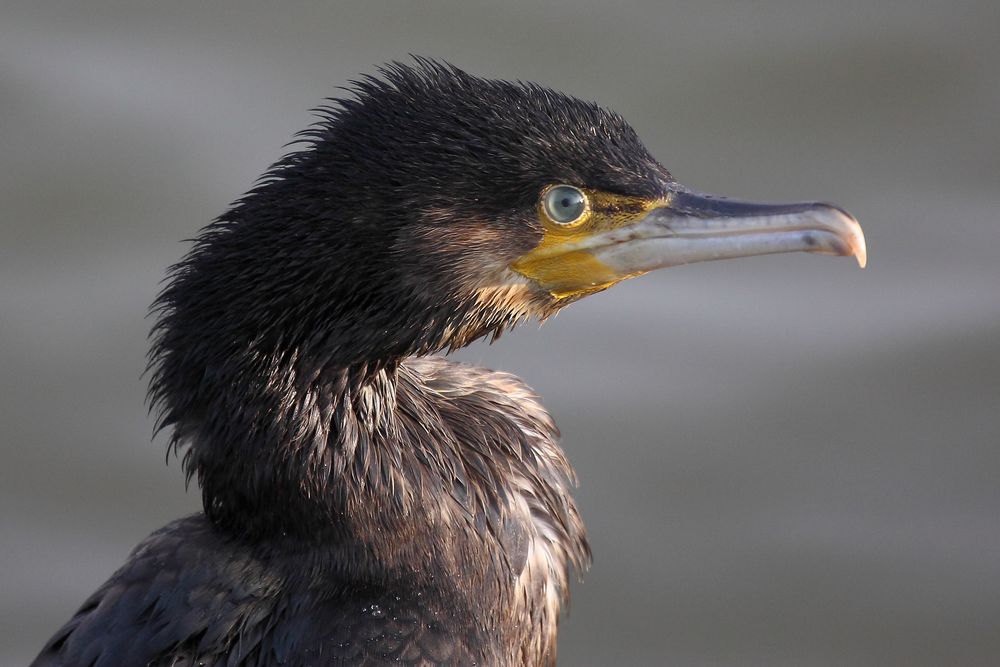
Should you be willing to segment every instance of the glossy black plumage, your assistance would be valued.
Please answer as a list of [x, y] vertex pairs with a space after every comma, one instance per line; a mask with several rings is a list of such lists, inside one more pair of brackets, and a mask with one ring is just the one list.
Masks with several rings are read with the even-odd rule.
[[516, 377], [422, 356], [492, 335], [528, 316], [546, 317], [565, 304], [537, 286], [495, 287], [495, 276], [542, 237], [536, 212], [538, 193], [548, 183], [568, 182], [653, 198], [672, 181], [621, 118], [590, 104], [533, 85], [483, 80], [431, 61], [392, 66], [353, 85], [353, 95], [321, 110], [319, 124], [302, 134], [302, 148], [275, 165], [255, 188], [201, 234], [155, 305], [151, 399], [203, 493], [205, 513], [176, 521], [150, 536], [48, 644], [33, 665], [108, 667], [132, 665], [541, 665], [554, 663], [556, 622], [572, 568], [584, 569], [590, 560], [584, 529], [569, 492], [574, 475], [558, 444], [558, 431], [536, 398]]
[[521, 648], [499, 644], [513, 629], [497, 634], [501, 616], [523, 604], [527, 626], [516, 631], [542, 634], [551, 618], [516, 596], [515, 578], [549, 578], [528, 561], [529, 532], [523, 511], [509, 506], [510, 498], [489, 494], [513, 479], [536, 485], [535, 493], [521, 493], [529, 511], [545, 518], [566, 561], [583, 567], [588, 557], [579, 518], [567, 494], [569, 467], [556, 445], [556, 429], [530, 392], [514, 377], [435, 359], [409, 360], [397, 370], [397, 407], [409, 431], [431, 433], [434, 440], [400, 439], [404, 450], [397, 471], [429, 475], [426, 457], [438, 457], [432, 464], [454, 472], [450, 488], [443, 488], [441, 479], [426, 479], [420, 504], [444, 505], [443, 492], [456, 510], [444, 526], [429, 527], [393, 514], [391, 509], [371, 507], [365, 535], [338, 536], [335, 529], [315, 538], [279, 535], [254, 535], [218, 528], [202, 514], [182, 519], [154, 533], [54, 638], [34, 665], [348, 665], [412, 664], [417, 665], [536, 664], [505, 652]]

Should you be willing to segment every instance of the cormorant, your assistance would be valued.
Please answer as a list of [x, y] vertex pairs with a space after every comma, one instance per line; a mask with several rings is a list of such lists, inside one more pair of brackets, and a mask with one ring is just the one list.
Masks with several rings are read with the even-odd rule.
[[525, 318], [544, 319], [577, 299], [656, 268], [728, 257], [796, 251], [867, 257], [861, 228], [851, 215], [829, 204], [759, 205], [702, 195], [683, 187], [648, 153], [631, 127], [616, 113], [536, 85], [478, 78], [447, 64], [420, 59], [413, 64], [391, 64], [353, 84], [351, 94], [320, 109], [318, 122], [300, 135], [301, 146], [273, 166], [253, 189], [201, 232], [154, 305], [150, 397], [188, 474], [201, 486], [204, 512], [174, 521], [151, 535], [48, 643], [33, 665], [76, 667], [403, 665], [526, 666], [555, 664], [557, 622], [571, 569], [583, 570], [591, 560], [583, 524], [571, 497], [574, 474], [558, 443], [558, 430], [536, 395], [515, 377], [431, 356], [501, 332]]

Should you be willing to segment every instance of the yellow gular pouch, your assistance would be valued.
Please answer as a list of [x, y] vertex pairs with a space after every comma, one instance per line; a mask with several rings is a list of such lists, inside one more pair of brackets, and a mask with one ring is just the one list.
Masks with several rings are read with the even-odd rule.
[[[663, 198], [652, 199], [563, 185], [550, 185], [542, 191], [537, 208], [537, 214], [544, 230], [542, 239], [535, 248], [519, 258], [510, 266], [513, 270], [536, 283], [558, 299], [575, 299], [603, 290], [620, 281], [642, 273], [622, 274], [597, 258], [592, 251], [603, 245], [601, 237], [607, 233], [630, 225], [641, 219], [652, 209], [663, 206], [668, 202]], [[569, 188], [583, 194], [583, 208], [578, 217], [566, 222], [557, 221], [547, 201], [556, 189]]]

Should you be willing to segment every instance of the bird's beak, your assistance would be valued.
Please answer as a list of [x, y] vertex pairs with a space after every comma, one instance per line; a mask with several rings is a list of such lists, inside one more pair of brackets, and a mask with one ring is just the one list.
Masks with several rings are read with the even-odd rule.
[[[603, 289], [621, 280], [657, 269], [689, 263], [776, 253], [805, 252], [855, 257], [862, 268], [867, 262], [866, 242], [861, 227], [855, 218], [839, 207], [825, 203], [757, 204], [679, 190], [624, 221], [618, 215], [602, 224], [600, 208], [595, 208], [590, 233], [581, 230], [565, 243], [549, 241], [521, 259], [522, 273], [534, 278], [558, 298], [580, 296]], [[566, 265], [557, 270], [553, 263], [578, 265], [571, 272]]]

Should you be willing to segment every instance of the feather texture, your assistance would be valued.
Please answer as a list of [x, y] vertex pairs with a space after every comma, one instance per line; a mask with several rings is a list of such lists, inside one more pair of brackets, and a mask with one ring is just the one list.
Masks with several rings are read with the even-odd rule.
[[201, 486], [204, 513], [176, 521], [150, 536], [51, 640], [33, 665], [71, 667], [327, 665], [492, 665], [506, 667], [554, 664], [557, 621], [571, 571], [585, 569], [590, 557], [583, 526], [570, 494], [574, 475], [558, 443], [558, 430], [536, 396], [515, 377], [427, 356], [501, 333], [526, 317], [546, 318], [564, 304], [507, 268], [537, 243], [542, 233], [536, 211], [538, 193], [550, 183], [574, 183], [613, 192], [655, 196], [672, 178], [651, 158], [625, 120], [596, 106], [534, 85], [479, 79], [451, 66], [420, 59], [413, 65], [393, 64], [353, 84], [349, 95], [320, 109], [318, 124], [301, 134], [297, 150], [272, 167], [249, 193], [199, 235], [156, 302], [150, 361], [150, 401], [187, 471]]

